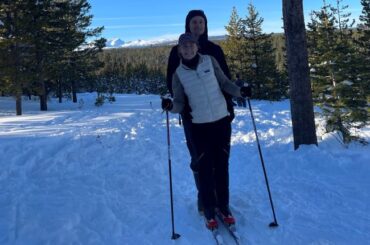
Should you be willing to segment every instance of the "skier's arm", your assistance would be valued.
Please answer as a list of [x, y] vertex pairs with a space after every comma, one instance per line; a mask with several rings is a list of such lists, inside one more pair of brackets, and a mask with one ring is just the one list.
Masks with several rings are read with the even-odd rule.
[[241, 97], [240, 91], [240, 87], [239, 87], [232, 82], [226, 77], [215, 58], [211, 57], [215, 73], [215, 75], [217, 79], [221, 89], [222, 90], [231, 95], [235, 97]]
[[171, 110], [172, 113], [180, 113], [183, 111], [185, 104], [185, 96], [184, 89], [176, 72], [173, 75], [172, 82], [173, 100], [173, 107]]

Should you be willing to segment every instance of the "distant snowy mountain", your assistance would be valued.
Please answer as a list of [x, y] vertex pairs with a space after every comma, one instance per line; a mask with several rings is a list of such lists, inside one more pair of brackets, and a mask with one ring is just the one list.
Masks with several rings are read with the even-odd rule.
[[118, 38], [114, 38], [116, 39], [111, 39], [106, 42], [106, 48], [133, 48], [142, 47], [155, 46], [170, 45], [176, 43], [177, 39], [175, 38], [164, 38], [158, 39], [144, 40], [140, 40], [128, 41], [126, 42]]
[[[106, 42], [106, 48], [136, 48], [141, 47], [158, 46], [173, 45], [177, 43], [177, 37], [165, 37], [167, 38], [162, 38], [147, 40], [142, 40], [128, 41], [126, 42], [118, 38], [110, 39]], [[222, 35], [223, 36], [215, 36], [209, 37], [210, 40], [217, 41], [225, 40], [226, 36]]]
[[123, 47], [121, 46], [125, 44], [125, 42], [124, 41], [118, 38], [114, 38], [114, 39], [107, 40], [106, 45], [107, 48], [116, 48]]
[[170, 45], [175, 43], [177, 39], [173, 38], [163, 38], [161, 39], [143, 40], [137, 40], [128, 42], [121, 47], [125, 47], [128, 48], [139, 47], [158, 46]]

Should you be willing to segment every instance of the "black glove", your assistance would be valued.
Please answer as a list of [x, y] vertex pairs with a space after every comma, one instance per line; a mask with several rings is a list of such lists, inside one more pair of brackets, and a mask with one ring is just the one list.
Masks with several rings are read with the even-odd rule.
[[172, 109], [173, 105], [173, 103], [171, 99], [167, 98], [162, 98], [162, 102], [161, 105], [162, 109], [166, 111], [170, 111]]
[[246, 97], [251, 97], [252, 93], [251, 88], [250, 86], [244, 86], [240, 88], [240, 90], [241, 96], [245, 98]]

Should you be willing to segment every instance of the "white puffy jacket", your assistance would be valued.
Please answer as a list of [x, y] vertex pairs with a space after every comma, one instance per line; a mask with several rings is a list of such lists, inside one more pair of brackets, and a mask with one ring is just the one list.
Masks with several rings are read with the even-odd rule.
[[200, 55], [199, 61], [196, 70], [189, 68], [181, 62], [173, 76], [173, 84], [172, 84], [174, 96], [173, 105], [171, 112], [176, 113], [181, 113], [185, 105], [185, 95], [187, 96], [191, 110], [192, 122], [195, 123], [207, 123], [216, 121], [230, 114], [227, 109], [226, 101], [222, 92], [223, 91], [235, 97], [240, 97], [240, 88], [233, 83], [225, 76], [218, 63], [212, 56], [206, 55]]

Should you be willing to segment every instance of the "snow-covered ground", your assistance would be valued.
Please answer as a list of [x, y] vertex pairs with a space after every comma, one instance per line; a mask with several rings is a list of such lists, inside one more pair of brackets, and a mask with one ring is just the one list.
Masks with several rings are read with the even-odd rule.
[[[213, 238], [206, 229], [202, 218], [197, 214], [195, 189], [182, 129], [176, 115], [171, 115], [172, 162], [176, 232], [181, 234], [181, 238], [175, 241], [171, 240], [171, 225], [165, 115], [161, 113], [159, 96], [116, 95], [117, 102], [99, 107], [94, 106], [95, 94], [80, 94], [81, 103], [73, 104], [69, 101], [59, 105], [55, 100], [49, 102], [49, 112], [39, 112], [37, 101], [24, 101], [24, 116], [14, 116], [14, 100], [10, 98], [0, 98], [0, 244], [61, 244], [110, 244], [144, 245], [155, 244], [214, 244]], [[279, 226], [273, 230], [267, 226], [273, 220], [249, 112], [244, 109], [236, 109], [236, 118], [233, 123], [232, 146], [230, 164], [231, 207], [237, 220], [237, 227], [245, 244], [370, 244], [370, 147], [354, 143], [345, 149], [332, 134], [320, 138], [319, 146], [301, 146], [298, 151], [293, 151], [289, 101], [276, 102], [252, 101]], [[370, 141], [370, 125], [359, 132]], [[221, 231], [226, 244], [234, 244], [225, 230]]]

